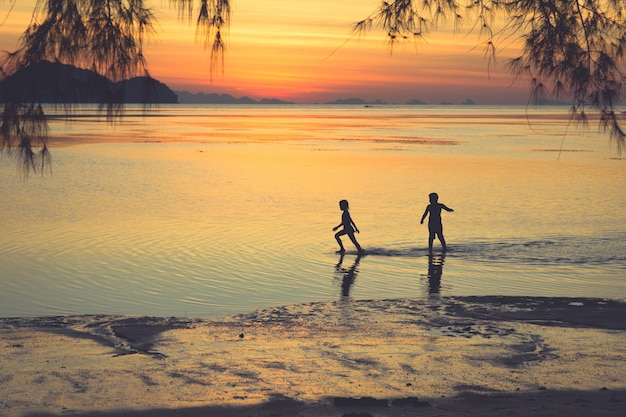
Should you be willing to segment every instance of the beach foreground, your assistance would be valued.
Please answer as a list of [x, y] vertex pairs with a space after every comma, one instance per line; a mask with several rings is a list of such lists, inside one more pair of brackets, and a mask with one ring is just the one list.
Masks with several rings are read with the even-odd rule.
[[0, 319], [0, 415], [8, 417], [73, 415], [86, 417], [203, 416], [499, 416], [618, 416], [626, 409], [626, 303], [617, 300], [520, 297], [452, 297], [424, 300], [341, 301], [270, 308], [228, 318], [200, 319], [111, 316], [103, 315]]

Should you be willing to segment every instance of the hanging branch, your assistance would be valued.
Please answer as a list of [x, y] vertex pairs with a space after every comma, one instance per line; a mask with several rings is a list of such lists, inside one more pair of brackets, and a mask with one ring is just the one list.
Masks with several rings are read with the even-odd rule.
[[[157, 82], [150, 77], [143, 47], [146, 37], [154, 33], [155, 18], [152, 9], [146, 6], [144, 0], [37, 0], [28, 26], [20, 38], [18, 48], [0, 58], [0, 80], [6, 81], [0, 97], [4, 107], [0, 117], [0, 152], [17, 157], [26, 176], [30, 172], [43, 172], [49, 162], [47, 120], [43, 105], [63, 106], [67, 114], [71, 114], [77, 88], [88, 88], [94, 96], [100, 97], [99, 108], [109, 122], [122, 117], [124, 112], [125, 83], [119, 82], [138, 76], [147, 77], [146, 88], [151, 89]], [[179, 16], [186, 15], [190, 18], [198, 9], [197, 33], [205, 36], [205, 45], [211, 45], [211, 78], [216, 69], [223, 64], [225, 45], [223, 33], [229, 24], [231, 13], [229, 0], [170, 0], [170, 4], [178, 8]], [[110, 82], [92, 79], [85, 83], [48, 73], [49, 62], [88, 69]], [[36, 87], [43, 75], [47, 88], [55, 92], [54, 97], [41, 97]], [[152, 95], [146, 92], [144, 105], [149, 105]], [[68, 89], [67, 82], [74, 83]]]
[[[606, 131], [620, 154], [626, 146], [626, 136], [620, 124], [621, 120], [615, 108], [623, 97], [624, 69], [626, 48], [626, 2], [614, 0], [468, 0], [464, 2], [452, 0], [396, 0], [384, 2], [367, 18], [355, 24], [354, 29], [356, 33], [364, 33], [374, 28], [385, 32], [391, 47], [400, 41], [422, 39], [426, 33], [436, 30], [439, 23], [447, 19], [454, 19], [456, 29], [463, 20], [468, 20], [472, 31], [478, 30], [490, 63], [494, 60], [501, 41], [516, 37], [522, 40], [521, 54], [509, 62], [509, 67], [514, 77], [527, 79], [531, 88], [531, 97], [534, 101], [546, 93], [559, 97], [566, 97], [574, 102], [570, 117], [583, 123], [587, 122], [587, 108], [597, 113], [600, 127]], [[492, 23], [498, 19], [506, 23], [502, 29], [494, 30]]]

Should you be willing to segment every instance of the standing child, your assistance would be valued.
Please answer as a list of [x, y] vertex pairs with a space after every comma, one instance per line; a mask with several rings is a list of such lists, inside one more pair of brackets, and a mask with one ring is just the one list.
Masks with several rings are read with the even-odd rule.
[[451, 212], [455, 211], [444, 204], [438, 202], [438, 194], [436, 193], [429, 194], [430, 203], [426, 208], [419, 224], [423, 224], [424, 220], [429, 213], [430, 215], [428, 224], [429, 232], [429, 252], [432, 252], [433, 241], [436, 235], [441, 243], [444, 253], [447, 249], [443, 232], [441, 214], [442, 209]]
[[341, 240], [340, 236], [347, 234], [350, 239], [355, 246], [358, 252], [361, 253], [362, 249], [355, 237], [353, 233], [360, 233], [356, 225], [353, 221], [349, 213], [348, 200], [340, 200], [339, 205], [340, 209], [343, 211], [342, 216], [342, 220], [340, 224], [332, 229], [334, 231], [343, 226], [343, 229], [335, 234], [335, 237], [340, 247], [339, 253], [345, 252], [345, 249]]

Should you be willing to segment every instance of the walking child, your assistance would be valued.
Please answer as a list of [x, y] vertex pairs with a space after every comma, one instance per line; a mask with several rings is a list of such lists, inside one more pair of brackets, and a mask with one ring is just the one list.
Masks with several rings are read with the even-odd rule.
[[451, 212], [455, 211], [444, 204], [438, 202], [438, 194], [436, 193], [429, 194], [430, 203], [426, 208], [419, 224], [423, 224], [425, 217], [430, 214], [428, 223], [429, 233], [429, 252], [432, 252], [433, 241], [436, 235], [437, 236], [442, 246], [443, 252], [448, 251], [443, 233], [441, 214], [442, 209]]
[[353, 233], [360, 233], [356, 225], [352, 219], [349, 212], [349, 206], [347, 200], [342, 200], [338, 203], [340, 208], [343, 212], [342, 215], [342, 219], [340, 224], [332, 229], [334, 231], [343, 226], [343, 229], [336, 233], [335, 237], [340, 247], [339, 253], [344, 253], [345, 249], [341, 240], [339, 236], [347, 235], [355, 246], [358, 252], [361, 253], [362, 249], [355, 237]]

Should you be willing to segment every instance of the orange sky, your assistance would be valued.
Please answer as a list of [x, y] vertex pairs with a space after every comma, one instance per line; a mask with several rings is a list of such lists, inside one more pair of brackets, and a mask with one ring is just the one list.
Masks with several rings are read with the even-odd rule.
[[[155, 0], [150, 3], [155, 7], [158, 20], [157, 34], [146, 45], [146, 54], [151, 74], [175, 90], [227, 93], [236, 97], [247, 96], [255, 99], [276, 98], [302, 103], [328, 102], [341, 98], [360, 97], [369, 101], [379, 99], [391, 103], [403, 103], [414, 98], [433, 104], [448, 102], [460, 103], [469, 97], [480, 104], [526, 103], [529, 89], [523, 82], [512, 83], [513, 79], [506, 69], [505, 62], [516, 52], [502, 51], [495, 68], [489, 69], [481, 47], [475, 48], [478, 41], [476, 34], [466, 35], [469, 27], [454, 35], [450, 30], [430, 34], [425, 43], [397, 46], [391, 54], [383, 33], [375, 30], [363, 37], [350, 39], [352, 24], [370, 14], [379, 0], [304, 0], [296, 2], [273, 0], [234, 0], [232, 22], [227, 37], [227, 49], [223, 74], [219, 72], [211, 81], [209, 73], [209, 53], [195, 37], [195, 25], [178, 21], [177, 12], [164, 0]], [[0, 49], [14, 50], [16, 39], [28, 23], [34, 0], [19, 0], [9, 18], [0, 29]], [[10, 0], [0, 1], [0, 10], [4, 19]]]

